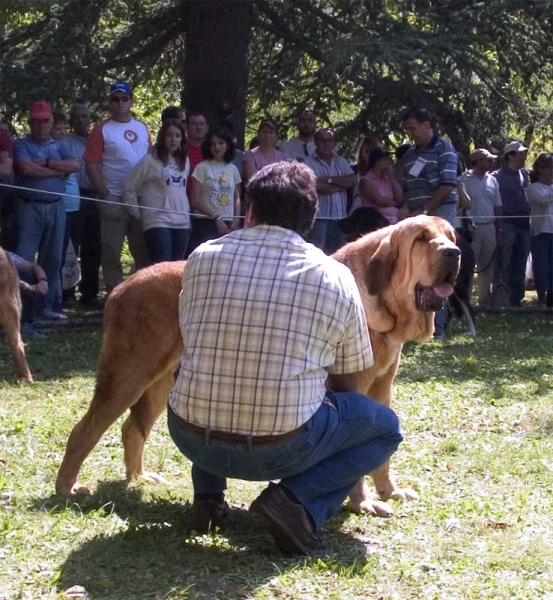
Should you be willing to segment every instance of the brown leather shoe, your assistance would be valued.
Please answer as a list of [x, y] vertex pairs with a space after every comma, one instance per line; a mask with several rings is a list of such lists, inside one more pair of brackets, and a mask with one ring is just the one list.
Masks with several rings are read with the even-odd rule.
[[278, 484], [271, 483], [252, 503], [250, 507], [250, 512], [255, 519], [273, 537], [278, 548], [282, 551], [289, 554], [300, 554], [309, 555], [322, 552], [328, 548], [328, 542], [323, 535], [315, 532], [312, 522], [305, 508], [300, 504], [292, 501]]
[[225, 501], [221, 502], [210, 500], [193, 501], [190, 513], [190, 529], [200, 534], [206, 534], [211, 531], [214, 531], [228, 515], [230, 511], [228, 504]]

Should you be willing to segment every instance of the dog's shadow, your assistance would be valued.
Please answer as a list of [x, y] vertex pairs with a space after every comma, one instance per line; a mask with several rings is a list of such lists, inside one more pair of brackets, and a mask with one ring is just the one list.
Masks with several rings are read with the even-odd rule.
[[[253, 521], [245, 508], [233, 506], [223, 531], [197, 537], [189, 529], [189, 505], [164, 499], [143, 501], [141, 488], [127, 488], [126, 482], [110, 482], [100, 485], [95, 495], [74, 500], [54, 496], [36, 499], [31, 509], [56, 514], [70, 510], [84, 518], [90, 533], [90, 537], [71, 551], [59, 569], [58, 590], [64, 590], [80, 584], [94, 597], [120, 598], [122, 588], [128, 598], [154, 597], [163, 598], [172, 592], [189, 590], [192, 598], [240, 598], [253, 596], [255, 590], [283, 572], [322, 561], [332, 569], [362, 572], [367, 560], [367, 542], [361, 537], [357, 538], [340, 530], [341, 522], [349, 516], [344, 510], [324, 527], [331, 543], [329, 554], [322, 557], [294, 557], [280, 554], [271, 539]], [[102, 533], [93, 534], [96, 519], [113, 518], [114, 514], [119, 522], [114, 534], [105, 535], [105, 524], [100, 525]]]

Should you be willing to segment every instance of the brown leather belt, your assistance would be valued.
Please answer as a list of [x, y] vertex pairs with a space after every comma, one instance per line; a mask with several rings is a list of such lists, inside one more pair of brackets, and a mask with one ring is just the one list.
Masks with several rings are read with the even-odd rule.
[[238, 445], [270, 445], [279, 443], [287, 439], [292, 437], [302, 431], [305, 425], [303, 425], [289, 432], [275, 435], [269, 435], [249, 436], [242, 434], [213, 430], [208, 430], [186, 421], [172, 411], [176, 420], [183, 429], [197, 436], [210, 439]]

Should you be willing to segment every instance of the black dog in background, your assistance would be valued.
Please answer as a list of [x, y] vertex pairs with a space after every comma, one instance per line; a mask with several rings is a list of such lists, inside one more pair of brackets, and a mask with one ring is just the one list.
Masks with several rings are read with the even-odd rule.
[[[471, 304], [471, 297], [474, 274], [475, 256], [471, 244], [472, 238], [469, 226], [464, 225], [462, 229], [456, 229], [456, 242], [461, 252], [461, 261], [460, 270], [454, 288], [454, 293], [449, 300], [449, 317], [446, 324], [446, 328], [453, 314], [460, 318], [465, 317], [467, 324], [467, 333], [472, 336], [476, 335], [475, 320], [475, 311]], [[352, 241], [368, 233], [389, 225], [388, 221], [377, 209], [370, 207], [359, 207], [347, 218], [340, 220], [339, 226], [347, 241]]]

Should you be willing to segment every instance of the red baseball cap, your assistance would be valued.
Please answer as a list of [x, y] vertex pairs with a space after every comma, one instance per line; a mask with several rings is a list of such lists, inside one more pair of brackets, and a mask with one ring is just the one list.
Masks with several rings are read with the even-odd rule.
[[31, 118], [38, 119], [47, 119], [52, 118], [53, 114], [51, 105], [47, 102], [43, 101], [38, 101], [31, 104], [30, 114]]

